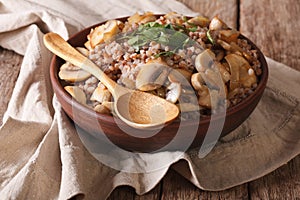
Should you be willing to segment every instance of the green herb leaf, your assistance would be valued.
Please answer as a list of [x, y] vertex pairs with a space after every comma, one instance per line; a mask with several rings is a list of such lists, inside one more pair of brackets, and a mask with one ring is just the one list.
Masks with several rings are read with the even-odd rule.
[[197, 31], [198, 27], [196, 26], [194, 27], [188, 28], [189, 31], [193, 32]]
[[213, 44], [215, 43], [210, 33], [210, 30], [208, 30], [206, 34], [209, 41]]
[[170, 46], [170, 51], [163, 51], [156, 55], [156, 57], [163, 56], [168, 56], [174, 54], [178, 49], [182, 48], [187, 45], [191, 44], [191, 41], [188, 35], [182, 32], [188, 31], [184, 26], [168, 24], [166, 25], [162, 25], [156, 22], [149, 22], [139, 26], [137, 30], [122, 37], [128, 39], [128, 44], [133, 47], [137, 51], [139, 51], [141, 47], [153, 41], [166, 46]]
[[158, 58], [162, 56], [163, 56], [167, 57], [172, 55], [176, 53], [172, 51], [163, 51], [159, 53], [154, 56], [154, 58]]

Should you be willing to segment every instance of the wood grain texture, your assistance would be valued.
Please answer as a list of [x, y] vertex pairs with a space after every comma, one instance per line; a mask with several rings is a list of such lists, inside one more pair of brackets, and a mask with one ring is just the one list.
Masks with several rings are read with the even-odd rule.
[[250, 38], [262, 50], [264, 54], [278, 61], [286, 64], [295, 69], [300, 70], [300, 47], [299, 49], [300, 39], [299, 35], [300, 31], [300, 5], [299, 0], [254, 0], [256, 1], [241, 0], [240, 9], [240, 28], [241, 32]]
[[156, 200], [160, 199], [160, 198], [162, 183], [160, 182], [156, 187], [147, 193], [143, 195], [137, 195], [132, 187], [126, 186], [121, 186], [115, 189], [111, 194], [108, 199], [109, 200]]
[[119, 186], [121, 187], [117, 187], [111, 194], [107, 200], [134, 200], [135, 192], [133, 188], [128, 186]]
[[0, 95], [0, 124], [2, 124], [2, 119], [3, 115], [7, 108], [8, 104], [9, 101], [12, 94], [15, 83], [18, 76], [21, 64], [23, 57], [11, 51], [6, 50], [0, 47], [0, 93], [5, 95]]
[[298, 156], [287, 164], [276, 170], [268, 175], [250, 183], [249, 184], [249, 192], [251, 195], [251, 200], [268, 199], [279, 199], [277, 200], [286, 199], [293, 200], [300, 199], [300, 168], [299, 170], [300, 162], [300, 157]]
[[191, 9], [201, 14], [210, 18], [211, 18], [217, 15], [223, 20], [231, 27], [237, 28], [238, 13], [238, 9], [237, 0], [225, 0], [227, 1], [221, 0], [212, 0], [214, 1], [208, 0], [176, 0], [183, 3]]
[[[300, 70], [300, 47], [299, 49], [300, 39], [299, 35], [300, 29], [300, 18], [299, 14], [300, 10], [300, 5], [298, 0], [279, 0], [275, 1], [269, 0], [252, 1], [244, 0], [240, 0], [240, 28], [241, 32], [252, 40], [262, 50], [264, 54], [278, 61], [286, 64], [295, 69]], [[249, 189], [250, 199], [256, 200], [261, 199], [300, 199], [300, 155], [287, 164], [276, 170], [272, 173], [257, 180], [249, 183]]]

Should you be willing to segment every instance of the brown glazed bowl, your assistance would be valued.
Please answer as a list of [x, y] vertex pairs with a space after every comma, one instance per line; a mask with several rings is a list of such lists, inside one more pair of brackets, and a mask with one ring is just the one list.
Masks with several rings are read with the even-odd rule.
[[[65, 62], [54, 54], [50, 67], [51, 82], [57, 98], [66, 114], [68, 115], [75, 125], [86, 131], [86, 134], [90, 134], [103, 142], [112, 144], [129, 151], [146, 152], [150, 152], [170, 150], [185, 150], [188, 148], [198, 147], [202, 145], [204, 138], [210, 134], [217, 134], [218, 138], [212, 137], [213, 141], [227, 134], [235, 129], [245, 121], [255, 108], [260, 100], [265, 89], [268, 77], [268, 67], [263, 54], [250, 40], [243, 36], [258, 52], [259, 60], [261, 63], [262, 75], [260, 76], [258, 85], [255, 91], [240, 103], [227, 109], [226, 116], [222, 115], [200, 117], [200, 120], [194, 121], [189, 121], [181, 122], [178, 120], [164, 126], [161, 130], [155, 131], [138, 130], [130, 127], [115, 117], [97, 113], [90, 108], [84, 106], [74, 100], [64, 89], [63, 82], [59, 79], [58, 74], [60, 66]], [[91, 29], [103, 23], [100, 23], [83, 30], [72, 36], [68, 41], [74, 47], [83, 46]], [[124, 20], [127, 18], [123, 18], [119, 20]]]

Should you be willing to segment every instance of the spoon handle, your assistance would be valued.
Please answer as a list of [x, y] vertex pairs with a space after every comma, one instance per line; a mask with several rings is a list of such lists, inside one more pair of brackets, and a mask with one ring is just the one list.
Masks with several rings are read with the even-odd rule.
[[90, 73], [100, 80], [108, 89], [115, 97], [115, 90], [118, 85], [111, 79], [96, 65], [90, 60], [79, 52], [67, 42], [59, 35], [51, 32], [44, 35], [44, 43], [47, 48], [53, 53], [65, 60], [73, 64]]

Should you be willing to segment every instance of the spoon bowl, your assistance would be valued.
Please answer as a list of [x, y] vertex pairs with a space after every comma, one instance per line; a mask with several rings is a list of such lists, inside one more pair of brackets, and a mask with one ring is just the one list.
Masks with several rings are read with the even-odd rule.
[[114, 100], [114, 111], [118, 117], [130, 126], [140, 129], [151, 129], [169, 122], [175, 119], [179, 113], [178, 107], [164, 99], [148, 93], [128, 89], [119, 85], [111, 79], [97, 66], [90, 60], [80, 53], [59, 35], [55, 33], [47, 33], [44, 37], [44, 45], [52, 52], [67, 61], [77, 66], [90, 73], [100, 80], [108, 89], [112, 93]]

